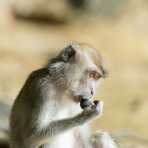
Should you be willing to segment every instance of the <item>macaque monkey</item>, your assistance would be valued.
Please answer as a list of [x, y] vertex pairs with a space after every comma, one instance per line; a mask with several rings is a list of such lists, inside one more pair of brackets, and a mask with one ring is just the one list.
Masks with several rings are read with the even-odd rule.
[[[96, 136], [92, 135], [88, 127], [88, 123], [93, 120], [93, 119], [102, 115], [103, 105], [103, 101], [92, 100], [100, 80], [106, 76], [106, 71], [104, 67], [102, 58], [99, 52], [89, 45], [85, 44], [76, 43], [72, 43], [63, 49], [56, 57], [51, 59], [47, 65], [42, 68], [31, 73], [25, 83], [14, 103], [11, 111], [10, 120], [10, 148], [79, 148], [116, 148], [116, 146], [107, 133], [102, 133], [101, 136]], [[103, 143], [107, 143], [106, 145]]]

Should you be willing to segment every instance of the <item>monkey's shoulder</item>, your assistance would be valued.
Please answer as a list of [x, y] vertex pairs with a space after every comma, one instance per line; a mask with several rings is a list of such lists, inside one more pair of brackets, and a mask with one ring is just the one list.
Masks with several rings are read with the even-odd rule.
[[31, 73], [28, 77], [23, 86], [18, 96], [19, 97], [23, 98], [21, 97], [24, 96], [22, 97], [26, 96], [25, 97], [27, 96], [28, 98], [28, 95], [36, 95], [45, 87], [43, 86], [48, 86], [49, 88], [50, 84], [50, 80], [49, 76], [50, 77], [47, 69], [46, 68], [43, 68], [36, 70], [32, 72]]
[[49, 72], [47, 68], [42, 68], [37, 70], [36, 70], [30, 73], [29, 78], [29, 79], [33, 79], [32, 80], [37, 78], [41, 78], [45, 77], [49, 75]]
[[50, 77], [49, 72], [47, 68], [43, 68], [36, 70], [32, 72], [31, 72], [26, 81], [27, 84], [30, 85], [33, 83], [35, 84], [39, 84], [46, 81], [46, 82], [50, 80]]

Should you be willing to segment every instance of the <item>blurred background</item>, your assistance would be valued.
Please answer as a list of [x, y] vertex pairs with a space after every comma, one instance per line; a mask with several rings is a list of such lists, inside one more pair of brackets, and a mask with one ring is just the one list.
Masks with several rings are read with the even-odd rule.
[[120, 147], [126, 148], [144, 148], [148, 147], [148, 64], [148, 0], [53, 0], [0, 0], [0, 83], [0, 128], [6, 128], [8, 124], [8, 119], [10, 108], [12, 104], [28, 75], [33, 70], [39, 68], [46, 63], [49, 57], [72, 41], [85, 42], [91, 44], [101, 52], [105, 60], [105, 62], [109, 71], [109, 77], [103, 81], [101, 88], [97, 94], [96, 98], [103, 100], [105, 104], [104, 109], [104, 115], [99, 119], [94, 121], [91, 125], [93, 131], [100, 129], [111, 132], [119, 144]]

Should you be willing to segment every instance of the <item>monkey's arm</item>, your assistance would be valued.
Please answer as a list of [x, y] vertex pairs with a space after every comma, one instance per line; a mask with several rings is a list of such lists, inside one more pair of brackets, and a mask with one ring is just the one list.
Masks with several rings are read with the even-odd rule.
[[50, 138], [60, 134], [60, 133], [64, 132], [73, 128], [81, 125], [87, 122], [96, 116], [100, 114], [100, 106], [98, 105], [94, 105], [91, 109], [87, 109], [85, 110], [81, 113], [73, 117], [65, 119], [58, 120], [50, 122], [47, 127], [35, 129], [33, 133], [32, 131], [31, 134], [28, 138], [29, 138], [30, 143], [38, 142], [40, 143], [43, 139], [44, 141], [47, 140], [48, 142], [49, 138]]

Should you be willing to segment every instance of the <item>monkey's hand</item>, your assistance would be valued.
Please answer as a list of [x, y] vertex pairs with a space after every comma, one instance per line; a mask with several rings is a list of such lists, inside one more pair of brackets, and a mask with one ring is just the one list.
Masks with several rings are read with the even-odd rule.
[[82, 124], [87, 122], [91, 120], [95, 117], [100, 116], [102, 115], [103, 107], [103, 102], [101, 101], [96, 100], [88, 106], [84, 108], [83, 112], [80, 114], [80, 119]]

